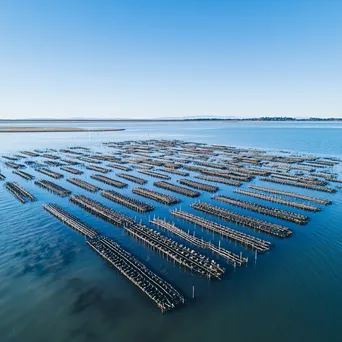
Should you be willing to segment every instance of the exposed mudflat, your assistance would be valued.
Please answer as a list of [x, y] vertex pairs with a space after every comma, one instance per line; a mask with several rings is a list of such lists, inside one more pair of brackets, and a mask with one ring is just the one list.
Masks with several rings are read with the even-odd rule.
[[35, 132], [33, 133], [41, 132], [45, 132], [43, 133], [50, 132], [96, 132], [117, 131], [121, 131], [125, 129], [119, 128], [89, 128], [67, 127], [0, 127], [0, 133], [26, 133]]

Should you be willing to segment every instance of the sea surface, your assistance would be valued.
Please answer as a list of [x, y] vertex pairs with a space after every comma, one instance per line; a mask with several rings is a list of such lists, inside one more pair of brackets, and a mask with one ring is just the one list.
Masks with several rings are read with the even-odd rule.
[[[235, 269], [226, 263], [227, 273], [222, 281], [207, 281], [178, 267], [129, 237], [119, 228], [111, 225], [58, 197], [13, 174], [2, 162], [0, 168], [9, 180], [17, 181], [37, 197], [37, 202], [23, 205], [0, 185], [0, 342], [82, 342], [86, 341], [147, 342], [229, 341], [234, 342], [260, 341], [267, 342], [304, 342], [341, 341], [342, 295], [342, 200], [341, 189], [335, 195], [277, 185], [273, 187], [331, 199], [334, 204], [322, 208], [322, 212], [307, 214], [312, 218], [308, 226], [300, 226], [235, 208], [234, 210], [267, 220], [281, 223], [294, 230], [292, 237], [283, 240], [267, 236], [242, 227], [237, 229], [273, 241], [275, 247], [255, 260], [254, 254], [238, 245], [222, 240], [222, 245], [250, 258], [249, 266]], [[101, 142], [154, 139], [179, 139], [187, 141], [266, 149], [270, 151], [290, 151], [294, 153], [342, 158], [342, 123], [297, 123], [153, 122], [114, 122], [108, 123], [72, 123], [77, 127], [118, 127], [126, 130], [117, 132], [39, 133], [0, 133], [0, 155], [11, 155], [17, 151], [50, 148], [57, 149], [72, 146], [87, 146], [103, 152], [111, 152]], [[43, 210], [42, 203], [57, 203], [104, 234], [113, 238], [183, 292], [189, 299], [184, 307], [163, 315], [147, 297], [86, 245], [84, 237], [61, 223]], [[55, 182], [79, 194], [85, 194], [146, 223], [149, 215], [141, 215], [105, 199], [98, 194], [94, 195], [61, 179]], [[184, 222], [173, 219], [179, 225], [218, 243], [219, 238]], [[156, 206], [155, 214], [161, 217], [169, 217], [169, 207], [146, 200]], [[219, 194], [232, 195], [234, 188], [221, 183]], [[181, 208], [191, 211], [188, 206], [193, 200], [177, 194], [182, 200]], [[29, 169], [30, 173], [44, 179], [49, 178]], [[202, 193], [200, 199], [210, 201], [210, 195]], [[79, 177], [90, 181], [90, 171]], [[128, 193], [135, 186], [132, 182], [128, 189], [118, 191]], [[236, 226], [212, 217], [209, 218], [230, 226]], [[332, 169], [341, 175], [341, 165]], [[152, 178], [140, 175], [149, 179], [148, 187], [152, 187]], [[195, 285], [195, 300], [190, 299]], [[67, 123], [49, 123], [61, 127]], [[274, 205], [292, 211], [297, 209]], [[101, 183], [96, 183], [104, 188], [111, 188]], [[221, 207], [230, 206], [217, 202]], [[34, 123], [25, 125], [47, 125]], [[255, 185], [263, 182], [254, 180]], [[175, 175], [172, 180], [180, 178]]]

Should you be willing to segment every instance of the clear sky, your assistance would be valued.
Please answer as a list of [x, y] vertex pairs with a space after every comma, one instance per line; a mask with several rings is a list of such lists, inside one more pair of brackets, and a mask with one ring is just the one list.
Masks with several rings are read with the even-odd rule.
[[233, 0], [150, 0], [65, 0], [0, 0], [0, 118], [70, 118], [74, 117], [97, 118], [146, 118], [204, 116], [225, 116], [256, 117], [261, 116], [342, 117], [342, 0]]

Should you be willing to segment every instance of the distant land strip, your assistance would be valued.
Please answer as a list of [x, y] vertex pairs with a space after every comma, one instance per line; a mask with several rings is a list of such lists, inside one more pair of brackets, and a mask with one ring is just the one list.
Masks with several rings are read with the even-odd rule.
[[34, 132], [35, 133], [40, 132], [44, 133], [49, 132], [103, 132], [118, 131], [122, 131], [126, 129], [120, 128], [89, 128], [67, 127], [0, 127], [0, 133], [30, 133]]
[[238, 122], [242, 121], [253, 122], [268, 122], [270, 121], [287, 122], [342, 122], [342, 117], [328, 117], [324, 118], [320, 117], [310, 117], [306, 118], [294, 117], [233, 117], [199, 117], [193, 116], [195, 117], [179, 117], [151, 118], [130, 118], [132, 119], [122, 118], [83, 118], [61, 119], [55, 118], [51, 119], [43, 118], [19, 119], [0, 119], [0, 123], [10, 123], [14, 124], [25, 123], [51, 123], [55, 122], [64, 123], [93, 123], [120, 122], [118, 123], [131, 122], [173, 122], [196, 121], [215, 121]]

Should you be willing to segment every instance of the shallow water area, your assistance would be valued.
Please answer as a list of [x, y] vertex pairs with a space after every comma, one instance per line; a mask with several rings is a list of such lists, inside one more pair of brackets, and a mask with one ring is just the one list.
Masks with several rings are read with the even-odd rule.
[[[270, 240], [275, 246], [268, 252], [254, 260], [254, 253], [236, 244], [226, 241], [222, 244], [251, 258], [248, 266], [235, 269], [226, 263], [227, 272], [222, 281], [203, 279], [171, 263], [130, 237], [122, 230], [71, 204], [67, 199], [56, 196], [15, 175], [2, 162], [1, 171], [9, 181], [16, 181], [37, 197], [37, 201], [22, 205], [1, 185], [0, 190], [0, 328], [1, 342], [34, 341], [147, 341], [201, 341], [229, 339], [233, 341], [340, 341], [339, 321], [342, 298], [340, 287], [342, 280], [342, 232], [340, 228], [342, 199], [341, 190], [331, 194], [268, 183], [255, 179], [248, 184], [266, 186], [331, 199], [333, 205], [323, 206], [320, 213], [309, 213], [277, 204], [273, 206], [306, 214], [312, 218], [307, 226], [300, 226], [212, 200], [212, 194], [202, 191], [199, 199], [244, 214], [282, 224], [294, 230], [293, 236], [287, 239], [279, 239], [239, 226], [241, 231]], [[102, 142], [156, 139], [177, 139], [202, 143], [266, 149], [270, 151], [289, 151], [303, 155], [342, 157], [342, 123], [293, 123], [153, 122], [110, 122], [104, 123], [82, 123], [86, 127], [114, 127], [127, 129], [119, 132], [35, 133], [0, 133], [0, 155], [12, 156], [22, 150], [66, 148], [72, 146], [86, 146], [105, 153], [111, 152]], [[55, 202], [105, 235], [113, 238], [145, 262], [148, 266], [180, 289], [190, 299], [185, 306], [164, 315], [134, 286], [86, 245], [84, 237], [52, 217], [41, 208], [43, 203]], [[194, 230], [216, 243], [220, 240], [217, 236], [171, 216], [168, 210], [178, 207], [234, 228], [235, 224], [207, 215], [203, 215], [189, 207], [195, 199], [165, 191], [180, 198], [182, 203], [170, 207], [142, 197], [138, 198], [156, 207], [154, 213], [161, 217], [168, 217], [186, 229]], [[107, 199], [97, 193], [93, 194], [66, 181], [72, 175], [62, 172], [65, 178], [55, 182], [77, 194], [84, 194], [114, 209], [147, 222], [149, 214], [140, 214]], [[83, 175], [78, 177], [104, 189], [112, 189], [133, 197], [131, 189], [139, 185], [114, 176], [121, 170], [115, 170], [105, 175], [130, 184], [127, 188], [118, 190], [90, 178], [94, 172], [82, 167]], [[234, 196], [234, 187], [223, 184], [209, 183], [220, 186], [219, 195]], [[146, 188], [157, 190], [152, 184], [159, 179], [132, 171], [134, 176], [147, 179]], [[37, 179], [51, 179], [29, 168], [23, 170], [35, 175]], [[245, 197], [242, 199], [272, 206], [269, 202]], [[342, 168], [339, 164], [331, 169], [341, 177]], [[182, 176], [170, 175], [174, 185]], [[191, 300], [193, 285], [196, 290], [195, 300]], [[58, 173], [59, 168], [49, 167]]]

